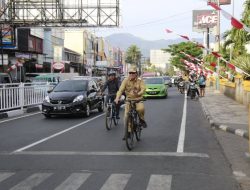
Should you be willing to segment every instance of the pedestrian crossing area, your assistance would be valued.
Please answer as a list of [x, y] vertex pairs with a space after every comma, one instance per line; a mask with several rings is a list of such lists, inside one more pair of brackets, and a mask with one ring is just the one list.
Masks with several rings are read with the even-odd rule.
[[[41, 184], [44, 186], [49, 181], [52, 176], [61, 175], [57, 173], [45, 172], [32, 173], [27, 176], [19, 181], [17, 180], [10, 180], [18, 174], [14, 172], [0, 172], [0, 190], [4, 189], [5, 190], [9, 189], [10, 190], [27, 190], [38, 189]], [[90, 172], [76, 172], [68, 174], [57, 184], [55, 184], [54, 190], [75, 190], [86, 189], [90, 190], [92, 189], [96, 189], [96, 187], [92, 188], [88, 186], [88, 188], [84, 188], [84, 184], [93, 177], [94, 179], [94, 175]], [[104, 181], [101, 185], [100, 190], [126, 190], [128, 182], [135, 176], [140, 174], [112, 173], [106, 177]], [[151, 174], [146, 180], [147, 188], [143, 187], [141, 190], [171, 190], [172, 175]], [[98, 181], [95, 182], [98, 183]]]

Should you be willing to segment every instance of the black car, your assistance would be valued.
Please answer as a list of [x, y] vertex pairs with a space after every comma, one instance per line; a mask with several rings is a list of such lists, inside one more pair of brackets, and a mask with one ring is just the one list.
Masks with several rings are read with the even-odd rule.
[[96, 109], [100, 112], [103, 112], [104, 106], [104, 99], [99, 90], [100, 90], [92, 79], [81, 79], [77, 80], [70, 80], [62, 81], [58, 84], [55, 87], [46, 97], [42, 104], [42, 112], [44, 116], [48, 118], [52, 115], [69, 114], [82, 114], [87, 117], [90, 115], [91, 110]]

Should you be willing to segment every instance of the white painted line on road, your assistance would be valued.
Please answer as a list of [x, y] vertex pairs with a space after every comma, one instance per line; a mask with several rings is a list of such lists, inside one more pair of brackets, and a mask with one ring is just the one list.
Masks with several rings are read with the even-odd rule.
[[0, 173], [0, 182], [4, 181], [6, 179], [15, 174], [16, 173], [6, 172], [2, 172], [4, 173]]
[[18, 184], [9, 190], [30, 190], [37, 186], [46, 179], [53, 174], [51, 173], [37, 173], [35, 174], [34, 174], [29, 177], [25, 180]]
[[16, 150], [15, 149], [14, 153], [16, 152], [20, 152], [32, 147], [37, 145], [48, 140], [60, 135], [76, 128], [89, 122], [104, 115], [105, 113], [102, 114], [97, 116], [83, 122], [73, 126], [67, 129], [62, 131], [50, 136], [40, 140], [24, 147]]
[[128, 181], [131, 176], [131, 174], [112, 174], [107, 180], [104, 184], [100, 190], [123, 190], [125, 187]]
[[184, 101], [183, 112], [181, 125], [179, 137], [178, 141], [177, 152], [180, 153], [184, 152], [184, 146], [185, 136], [186, 120], [187, 103], [187, 92], [185, 91]]
[[39, 113], [35, 113], [26, 115], [13, 118], [4, 120], [5, 121], [0, 121], [0, 124], [3, 123], [15, 120], [27, 117], [32, 116], [37, 114], [41, 114], [41, 112], [37, 112]]
[[62, 183], [56, 188], [54, 189], [57, 190], [77, 190], [88, 178], [91, 174], [87, 173], [74, 173], [72, 174]]
[[170, 175], [151, 175], [148, 185], [147, 190], [171, 190], [171, 186], [172, 176]]
[[116, 151], [112, 152], [96, 151], [85, 151], [87, 152], [81, 151], [25, 151], [21, 152], [11, 152], [13, 153], [0, 152], [0, 155], [35, 155], [42, 156], [40, 155], [51, 156], [57, 155], [64, 156], [70, 156], [74, 155], [83, 156], [154, 156], [152, 157], [163, 156], [182, 157], [192, 157], [209, 158], [209, 156], [207, 154], [203, 153], [192, 153], [184, 152], [180, 153], [176, 152], [120, 152]]

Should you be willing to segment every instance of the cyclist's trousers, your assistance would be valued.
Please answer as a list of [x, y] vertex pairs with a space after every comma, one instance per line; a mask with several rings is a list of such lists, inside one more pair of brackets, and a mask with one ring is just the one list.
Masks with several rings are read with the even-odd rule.
[[[144, 115], [145, 111], [144, 104], [143, 102], [140, 102], [136, 104], [136, 109], [138, 113], [141, 120], [146, 121], [144, 119]], [[129, 110], [129, 105], [127, 102], [125, 105], [125, 114], [124, 118], [127, 118], [127, 114]]]

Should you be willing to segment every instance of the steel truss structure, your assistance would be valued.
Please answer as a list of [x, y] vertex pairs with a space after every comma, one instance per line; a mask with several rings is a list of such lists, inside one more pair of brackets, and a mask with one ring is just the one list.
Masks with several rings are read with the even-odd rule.
[[120, 17], [119, 12], [119, 5], [120, 7], [119, 0], [0, 0], [0, 24], [2, 24], [17, 27], [115, 27], [119, 26], [119, 21]]

